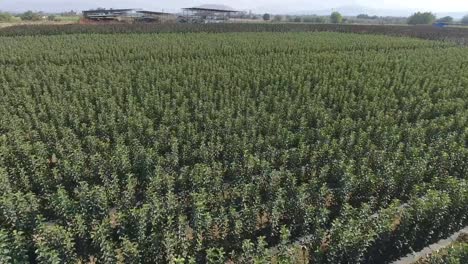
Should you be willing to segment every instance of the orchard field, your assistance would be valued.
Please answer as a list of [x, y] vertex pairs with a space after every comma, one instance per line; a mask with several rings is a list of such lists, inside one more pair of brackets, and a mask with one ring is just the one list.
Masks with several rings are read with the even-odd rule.
[[385, 263], [422, 248], [468, 224], [468, 48], [451, 43], [399, 37], [323, 32], [244, 32], [236, 33], [85, 34], [14, 36], [0, 36], [0, 263]]

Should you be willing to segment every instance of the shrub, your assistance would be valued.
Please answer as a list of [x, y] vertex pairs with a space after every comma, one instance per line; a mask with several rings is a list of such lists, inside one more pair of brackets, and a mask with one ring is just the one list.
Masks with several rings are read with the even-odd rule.
[[0, 12], [0, 22], [9, 22], [13, 20], [13, 16], [9, 13], [5, 12]]
[[20, 15], [21, 20], [26, 21], [37, 21], [42, 20], [42, 15], [39, 13], [37, 13], [32, 11], [28, 11]]
[[57, 17], [54, 15], [49, 15], [47, 18], [48, 21], [57, 21]]

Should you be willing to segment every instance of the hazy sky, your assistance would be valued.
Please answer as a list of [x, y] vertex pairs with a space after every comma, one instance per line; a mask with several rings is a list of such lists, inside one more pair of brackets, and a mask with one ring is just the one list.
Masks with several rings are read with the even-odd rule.
[[188, 7], [203, 4], [224, 4], [240, 10], [252, 10], [256, 12], [266, 12], [281, 13], [303, 11], [323, 10], [346, 6], [360, 6], [368, 8], [371, 10], [378, 9], [405, 10], [417, 10], [439, 12], [453, 12], [468, 11], [468, 0], [361, 0], [329, 0], [325, 1], [321, 0], [222, 0], [218, 1], [210, 0], [168, 0], [164, 1], [160, 0], [0, 0], [0, 10], [13, 11], [38, 10], [49, 11], [80, 10], [99, 7], [108, 7], [119, 8], [123, 7], [140, 8], [155, 10], [177, 11], [183, 7]]

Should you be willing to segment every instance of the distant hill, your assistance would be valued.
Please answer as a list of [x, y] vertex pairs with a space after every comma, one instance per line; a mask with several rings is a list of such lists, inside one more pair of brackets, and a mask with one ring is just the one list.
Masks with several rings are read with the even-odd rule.
[[205, 5], [194, 6], [193, 8], [211, 9], [216, 10], [223, 10], [230, 11], [234, 11], [236, 10], [231, 7], [226, 5], [214, 4], [203, 4]]

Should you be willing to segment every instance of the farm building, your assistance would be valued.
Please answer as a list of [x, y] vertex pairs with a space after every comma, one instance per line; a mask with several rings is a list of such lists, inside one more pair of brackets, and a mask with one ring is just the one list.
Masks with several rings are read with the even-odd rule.
[[99, 21], [107, 20], [124, 21], [131, 21], [154, 22], [163, 22], [171, 20], [175, 20], [175, 15], [168, 13], [151, 11], [147, 11], [140, 9], [99, 9], [93, 10], [83, 11], [83, 16], [85, 19]]
[[239, 12], [227, 6], [223, 5], [202, 5], [200, 6], [187, 8], [183, 8], [183, 22], [194, 23], [215, 23], [224, 22], [228, 20], [232, 14]]
[[119, 20], [123, 18], [133, 18], [138, 16], [140, 15], [136, 12], [141, 10], [139, 9], [98, 9], [94, 10], [91, 10], [83, 11], [83, 17], [87, 19], [94, 20]]
[[138, 11], [136, 12], [142, 16], [137, 17], [138, 22], [139, 21], [146, 22], [162, 22], [175, 21], [176, 19], [176, 15], [170, 13], [160, 12], [150, 11], [140, 10], [142, 11]]

